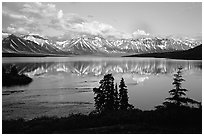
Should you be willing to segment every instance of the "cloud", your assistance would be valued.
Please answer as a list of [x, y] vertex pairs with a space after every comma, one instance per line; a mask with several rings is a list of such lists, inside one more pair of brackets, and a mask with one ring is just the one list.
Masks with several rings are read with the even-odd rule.
[[64, 17], [64, 21], [65, 20], [67, 24], [80, 24], [88, 21], [87, 20], [87, 19], [80, 16], [76, 14], [70, 13], [68, 15], [67, 13]]
[[[8, 7], [4, 7], [2, 8], [3, 12], [3, 15], [8, 17], [12, 19], [12, 22], [8, 23], [7, 30], [8, 31], [14, 33], [20, 33], [24, 34], [31, 33], [38, 33], [39, 35], [43, 35], [47, 37], [58, 37], [62, 39], [70, 38], [76, 35], [88, 34], [93, 35], [100, 35], [106, 38], [122, 38], [124, 39], [137, 37], [142, 35], [145, 36], [150, 35], [142, 30], [138, 30], [131, 34], [119, 31], [112, 26], [111, 25], [92, 20], [93, 19], [91, 15], [90, 15], [86, 18], [74, 13], [65, 13], [61, 10], [56, 8], [57, 7], [53, 4], [41, 3], [37, 2], [39, 3], [26, 3], [22, 4], [19, 8], [19, 10], [12, 11], [12, 9], [8, 9]], [[15, 25], [13, 27], [11, 23]]]
[[30, 32], [24, 28], [20, 27], [17, 28], [13, 27], [8, 27], [7, 30], [9, 33], [14, 33], [27, 34]]
[[19, 10], [27, 14], [35, 16], [39, 18], [40, 17], [42, 18], [47, 17], [51, 17], [55, 16], [55, 18], [58, 14], [57, 10], [54, 4], [45, 4], [38, 2], [34, 2], [36, 3], [28, 3], [24, 4], [21, 10]]
[[108, 33], [108, 32], [113, 30], [114, 28], [111, 26], [106, 24], [100, 23], [96, 21], [91, 21], [93, 22], [82, 22], [81, 24], [77, 23], [79, 24], [74, 24], [72, 27], [72, 29], [78, 32], [87, 33], [94, 35], [103, 35], [104, 33]]
[[150, 34], [145, 32], [144, 30], [139, 30], [139, 29], [131, 34], [134, 36], [132, 37], [136, 38], [140, 36], [149, 36]]
[[105, 38], [114, 39], [118, 38], [116, 39], [125, 39], [132, 38], [132, 35], [127, 33], [121, 32], [116, 29], [112, 26], [108, 24], [97, 22], [99, 21], [85, 21], [81, 23], [72, 24], [70, 28], [71, 31], [73, 32], [77, 32], [79, 34], [81, 33], [82, 34], [99, 35], [104, 37]]
[[16, 19], [28, 19], [26, 17], [22, 15], [10, 14], [9, 15], [10, 17]]
[[57, 19], [61, 19], [63, 16], [63, 11], [61, 9], [58, 13], [57, 17], [59, 18]]
[[95, 16], [91, 15], [86, 16], [89, 18], [93, 18]]
[[24, 15], [19, 14], [15, 13], [10, 10], [4, 8], [2, 11], [2, 15], [3, 15], [15, 20], [20, 20], [30, 22], [31, 20]]

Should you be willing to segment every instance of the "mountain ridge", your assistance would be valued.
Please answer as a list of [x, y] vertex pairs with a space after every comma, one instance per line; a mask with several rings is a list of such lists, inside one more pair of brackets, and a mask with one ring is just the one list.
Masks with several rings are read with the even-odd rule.
[[194, 48], [188, 50], [180, 51], [169, 52], [161, 53], [154, 53], [140, 54], [136, 55], [124, 56], [125, 57], [148, 57], [163, 58], [178, 59], [194, 60], [202, 60], [202, 44], [198, 46], [197, 46]]
[[13, 34], [7, 35], [9, 34], [2, 34], [3, 38], [2, 43], [2, 52], [5, 54], [37, 54], [61, 56], [62, 55], [91, 55], [114, 56], [120, 56], [136, 54], [166, 52], [181, 50], [187, 50], [195, 47], [199, 45], [199, 42], [192, 41], [188, 40], [177, 40], [170, 38], [168, 39], [155, 37], [153, 38], [127, 39], [123, 39], [109, 40], [104, 38], [100, 36], [93, 36], [95, 35], [89, 36], [85, 35], [74, 38], [69, 40], [61, 41], [52, 41], [51, 39], [45, 38], [41, 36], [32, 34], [26, 35], [17, 36]]

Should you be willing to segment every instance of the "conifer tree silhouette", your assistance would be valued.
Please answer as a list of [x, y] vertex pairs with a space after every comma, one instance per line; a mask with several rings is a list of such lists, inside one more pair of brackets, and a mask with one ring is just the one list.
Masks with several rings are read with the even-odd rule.
[[93, 91], [95, 95], [94, 99], [95, 101], [95, 107], [97, 112], [101, 113], [105, 111], [118, 110], [125, 110], [132, 109], [135, 107], [128, 103], [127, 86], [126, 87], [123, 77], [122, 79], [119, 86], [119, 91], [118, 93], [117, 82], [114, 88], [114, 79], [112, 75], [113, 74], [106, 74], [103, 79], [99, 81], [100, 85], [99, 88], [93, 88]]
[[106, 75], [105, 75], [103, 79], [99, 82], [100, 84], [99, 88], [94, 88], [93, 90], [96, 95], [94, 98], [95, 102], [95, 106], [98, 111], [101, 112], [108, 110], [114, 110], [115, 108], [114, 103], [115, 99], [114, 95], [115, 91], [114, 86], [114, 79], [112, 75], [113, 74], [108, 74]]
[[131, 109], [134, 107], [128, 103], [128, 99], [129, 99], [127, 92], [128, 94], [127, 89], [127, 85], [126, 87], [125, 82], [123, 78], [122, 78], [119, 86], [120, 90], [119, 88], [119, 108], [122, 110], [126, 110]]
[[173, 82], [172, 84], [174, 85], [174, 89], [173, 89], [169, 91], [170, 97], [166, 98], [166, 101], [162, 103], [164, 104], [162, 106], [160, 105], [161, 106], [156, 106], [157, 109], [164, 107], [170, 107], [174, 106], [172, 107], [188, 106], [188, 104], [198, 104], [198, 107], [201, 103], [189, 98], [185, 97], [186, 96], [186, 92], [189, 90], [182, 88], [182, 86], [181, 86], [183, 81], [185, 81], [182, 77], [182, 67], [179, 67], [177, 72], [178, 73], [174, 74]]
[[116, 82], [114, 93], [114, 109], [117, 110], [119, 109], [119, 96], [118, 91], [117, 84]]

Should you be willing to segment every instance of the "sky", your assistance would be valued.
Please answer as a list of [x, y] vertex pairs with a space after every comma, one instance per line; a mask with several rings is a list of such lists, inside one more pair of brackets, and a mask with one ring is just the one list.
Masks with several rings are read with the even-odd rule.
[[133, 38], [155, 36], [174, 36], [196, 38], [202, 37], [202, 2], [166, 2], [162, 3], [156, 2], [153, 3], [149, 2], [95, 2], [75, 2], [37, 3], [24, 3], [20, 2], [16, 3], [8, 2], [2, 2], [2, 31], [17, 34], [38, 34], [46, 37], [50, 37], [58, 39], [67, 39], [79, 35], [99, 35], [108, 38]]

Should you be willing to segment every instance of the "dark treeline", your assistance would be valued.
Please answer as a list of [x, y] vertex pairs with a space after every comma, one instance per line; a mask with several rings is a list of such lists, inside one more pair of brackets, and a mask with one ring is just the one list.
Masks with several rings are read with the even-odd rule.
[[182, 68], [179, 68], [177, 73], [174, 74], [173, 83], [174, 88], [169, 91], [170, 96], [166, 98], [162, 105], [156, 106], [154, 110], [147, 111], [143, 111], [138, 109], [131, 105], [128, 101], [128, 92], [127, 87], [123, 78], [121, 80], [118, 87], [117, 83], [114, 85], [114, 77], [110, 74], [105, 75], [103, 79], [99, 82], [100, 84], [99, 88], [94, 88], [93, 91], [95, 95], [94, 99], [95, 101], [95, 110], [88, 115], [77, 114], [73, 114], [67, 117], [46, 117], [36, 118], [29, 121], [25, 121], [24, 119], [14, 120], [3, 120], [2, 124], [3, 126], [3, 133], [71, 133], [113, 133], [117, 134], [124, 133], [135, 133], [152, 134], [161, 133], [165, 134], [186, 133], [193, 134], [202, 133], [202, 108], [201, 103], [194, 100], [186, 97], [187, 89], [182, 88], [182, 82], [185, 81], [182, 77]]
[[28, 84], [32, 82], [32, 78], [29, 77], [23, 74], [19, 74], [18, 70], [17, 70], [16, 66], [12, 66], [9, 70], [5, 71], [7, 70], [3, 67], [2, 68], [2, 86], [11, 86], [20, 85], [24, 85]]
[[202, 60], [202, 44], [200, 45], [195, 47], [191, 49], [180, 51], [168, 52], [154, 53], [138, 54], [127, 56], [125, 57], [147, 57], [162, 58], [178, 59], [191, 60]]

